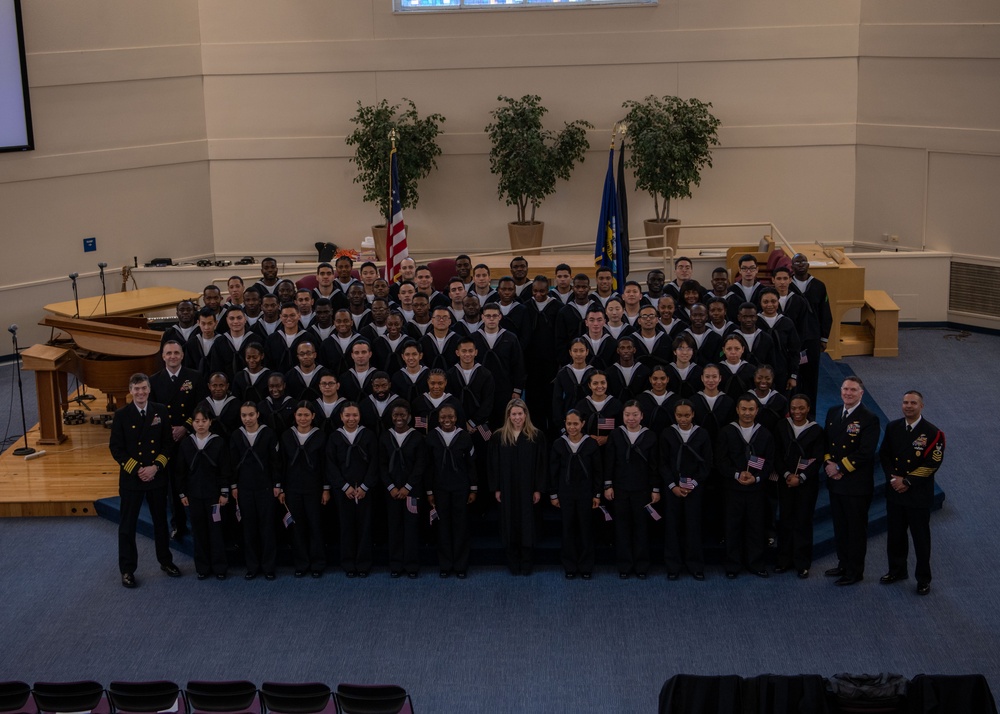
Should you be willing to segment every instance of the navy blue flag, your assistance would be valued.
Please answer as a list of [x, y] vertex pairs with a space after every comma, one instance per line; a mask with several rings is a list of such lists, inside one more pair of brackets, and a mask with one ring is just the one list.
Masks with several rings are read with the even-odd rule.
[[614, 277], [614, 289], [619, 291], [623, 288], [625, 279], [620, 228], [621, 224], [614, 172], [614, 147], [612, 146], [609, 155], [609, 162], [604, 187], [595, 250], [595, 266], [610, 268]]

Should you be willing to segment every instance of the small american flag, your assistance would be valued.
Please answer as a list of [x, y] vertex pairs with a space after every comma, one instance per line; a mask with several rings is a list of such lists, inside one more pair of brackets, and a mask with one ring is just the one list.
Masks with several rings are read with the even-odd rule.
[[808, 459], [802, 458], [804, 459], [799, 459], [797, 467], [797, 471], [801, 472], [807, 468], [813, 463], [815, 462], [815, 459]]
[[286, 514], [282, 520], [283, 523], [286, 528], [290, 527], [294, 522], [294, 520], [290, 511], [286, 510]]
[[597, 426], [598, 430], [615, 430], [615, 420], [612, 418], [598, 418], [597, 422]]
[[418, 510], [418, 499], [412, 496], [408, 496], [406, 499], [406, 506], [408, 511], [412, 514], [417, 514]]
[[758, 470], [762, 470], [765, 465], [765, 461], [763, 457], [757, 456], [752, 456], [748, 461], [747, 466], [747, 470], [755, 469]]
[[437, 520], [441, 519], [440, 518], [436, 508], [432, 508], [429, 514], [429, 523], [432, 524]]
[[242, 518], [241, 512], [238, 502], [235, 507], [235, 515], [237, 522], [241, 522]]
[[221, 506], [217, 503], [212, 506], [211, 518], [213, 522], [221, 522], [222, 518], [221, 510]]
[[652, 503], [644, 505], [646, 510], [654, 521], [658, 521], [662, 519], [662, 516], [657, 512]]
[[489, 441], [492, 435], [491, 430], [485, 425], [479, 424], [481, 425], [476, 426], [476, 429], [483, 439], [485, 441]]
[[612, 516], [606, 507], [602, 505], [598, 507], [603, 513], [604, 518], [605, 522], [609, 522], [613, 520]]
[[697, 485], [693, 479], [686, 477], [681, 477], [678, 482], [678, 486], [681, 488], [689, 491], [694, 489]]
[[414, 419], [414, 427], [418, 429], [427, 429], [427, 420], [425, 417], [415, 416]]

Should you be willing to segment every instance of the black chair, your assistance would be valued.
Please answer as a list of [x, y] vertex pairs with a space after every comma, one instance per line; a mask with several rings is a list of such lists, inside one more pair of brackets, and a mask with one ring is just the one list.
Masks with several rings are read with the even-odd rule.
[[735, 675], [705, 676], [699, 675], [677, 674], [666, 681], [660, 692], [658, 710], [660, 714], [741, 714], [745, 711], [744, 702], [744, 679]]
[[91, 712], [95, 714], [109, 714], [110, 710], [107, 703], [104, 687], [96, 681], [78, 681], [76, 682], [36, 682], [32, 689], [32, 695], [35, 701], [38, 712], [43, 713], [76, 712]]
[[337, 688], [335, 695], [336, 702], [343, 714], [413, 714], [412, 702], [406, 690], [396, 685], [362, 685], [341, 683]]
[[263, 713], [271, 712], [275, 714], [317, 714], [326, 710], [332, 706], [334, 711], [336, 706], [331, 697], [331, 688], [323, 683], [286, 683], [264, 682], [260, 688], [260, 693]]
[[248, 681], [189, 681], [185, 690], [188, 713], [217, 712], [229, 714], [258, 714], [261, 709], [256, 685]]
[[18, 681], [8, 681], [6, 682], [0, 682], [0, 712], [7, 714], [22, 714], [30, 711], [34, 713], [34, 708], [26, 705], [31, 693], [31, 687], [26, 683]]
[[108, 698], [113, 711], [121, 714], [130, 713], [142, 714], [173, 710], [176, 704], [178, 714], [183, 714], [186, 710], [181, 699], [179, 687], [176, 683], [168, 681], [127, 682], [117, 681], [110, 683], [107, 689]]

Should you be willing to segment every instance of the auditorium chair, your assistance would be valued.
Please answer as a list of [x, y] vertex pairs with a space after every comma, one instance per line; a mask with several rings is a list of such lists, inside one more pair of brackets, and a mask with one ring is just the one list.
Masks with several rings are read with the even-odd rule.
[[110, 709], [105, 694], [105, 688], [97, 682], [88, 680], [71, 682], [36, 682], [31, 690], [39, 714], [54, 714], [62, 712], [91, 712], [95, 714], [110, 714]]
[[184, 691], [189, 714], [217, 713], [232, 714], [258, 714], [261, 709], [256, 685], [248, 681], [189, 681]]
[[337, 686], [335, 698], [340, 710], [343, 714], [413, 714], [412, 702], [406, 690], [396, 685], [362, 685], [343, 683]]
[[166, 711], [176, 711], [180, 714], [185, 714], [186, 708], [180, 694], [179, 686], [175, 682], [161, 681], [132, 682], [116, 681], [110, 683], [107, 689], [108, 698], [113, 712], [117, 714], [139, 714]]
[[263, 713], [271, 712], [275, 714], [316, 714], [327, 711], [336, 712], [336, 705], [332, 698], [331, 687], [321, 683], [287, 683], [263, 682], [260, 688], [260, 693]]
[[23, 714], [29, 712], [34, 712], [34, 708], [26, 705], [31, 694], [31, 688], [27, 683], [19, 681], [7, 681], [5, 682], [0, 682], [0, 711], [4, 714]]

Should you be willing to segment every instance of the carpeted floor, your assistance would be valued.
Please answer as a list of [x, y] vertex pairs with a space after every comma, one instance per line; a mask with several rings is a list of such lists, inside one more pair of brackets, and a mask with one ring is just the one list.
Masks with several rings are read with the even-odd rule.
[[944, 510], [933, 515], [935, 580], [930, 597], [916, 597], [913, 580], [886, 588], [876, 581], [885, 568], [884, 536], [871, 539], [865, 583], [840, 589], [818, 574], [833, 563], [829, 557], [815, 563], [811, 580], [800, 581], [792, 575], [727, 581], [714, 569], [706, 582], [667, 582], [661, 572], [646, 582], [620, 580], [606, 568], [590, 582], [564, 580], [556, 568], [516, 579], [500, 568], [472, 570], [468, 581], [441, 580], [431, 571], [415, 581], [391, 579], [382, 571], [363, 581], [330, 574], [316, 580], [196, 581], [189, 559], [177, 557], [186, 577], [172, 581], [157, 569], [150, 541], [140, 540], [139, 589], [130, 592], [118, 585], [115, 526], [97, 518], [0, 520], [0, 679], [77, 679], [207, 678], [395, 682], [411, 691], [417, 711], [655, 711], [658, 688], [672, 673], [816, 673], [894, 671], [910, 676], [920, 673], [984, 673], [995, 689], [1000, 683], [1000, 624], [994, 516], [1000, 505], [993, 472], [999, 459], [996, 428], [977, 419], [1000, 394], [999, 386], [989, 378], [1000, 337], [941, 330], [901, 330], [899, 359], [851, 358], [845, 362], [866, 381], [868, 392], [891, 419], [897, 417], [902, 391], [915, 387], [926, 395], [926, 416], [948, 432], [948, 448], [940, 480], [947, 493]]

